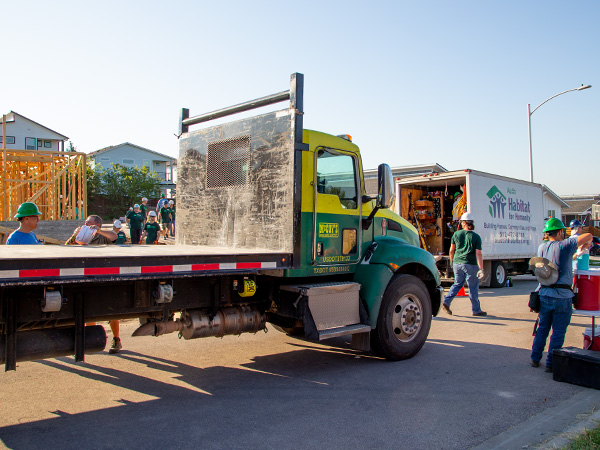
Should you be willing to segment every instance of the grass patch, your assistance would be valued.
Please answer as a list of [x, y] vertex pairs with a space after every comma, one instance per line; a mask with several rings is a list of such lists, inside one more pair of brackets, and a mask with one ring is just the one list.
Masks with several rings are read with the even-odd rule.
[[589, 430], [582, 434], [570, 444], [562, 449], [565, 450], [600, 450], [600, 426], [592, 430]]

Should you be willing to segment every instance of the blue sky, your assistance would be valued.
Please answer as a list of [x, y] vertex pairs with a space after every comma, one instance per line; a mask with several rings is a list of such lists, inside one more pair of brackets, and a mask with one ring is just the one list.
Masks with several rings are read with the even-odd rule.
[[527, 103], [534, 107], [555, 94], [588, 83], [594, 88], [558, 96], [532, 115], [534, 181], [544, 183], [558, 194], [600, 194], [597, 170], [600, 141], [600, 51], [600, 2], [594, 1], [353, 1], [227, 1], [215, 2], [179, 1], [78, 2], [6, 1], [2, 8], [3, 37], [0, 105], [3, 113], [13, 110], [70, 137], [79, 151], [88, 152], [127, 141], [176, 157], [179, 108], [188, 107], [194, 115], [288, 89], [291, 72], [305, 74], [305, 127], [333, 134], [349, 133], [361, 149], [364, 168], [374, 168], [383, 161], [393, 166], [438, 163], [449, 170], [474, 169], [529, 180]]

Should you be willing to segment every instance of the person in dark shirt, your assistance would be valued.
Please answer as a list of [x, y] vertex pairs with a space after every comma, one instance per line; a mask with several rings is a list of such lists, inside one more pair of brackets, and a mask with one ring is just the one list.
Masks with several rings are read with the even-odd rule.
[[116, 235], [118, 236], [116, 241], [115, 242], [116, 245], [123, 245], [127, 243], [127, 238], [126, 234], [122, 231], [122, 225], [121, 221], [117, 219], [117, 220], [114, 221], [113, 226], [113, 231], [118, 234]]
[[[111, 230], [102, 230], [102, 219], [96, 215], [90, 215], [85, 221], [84, 225], [85, 225], [95, 230], [95, 233], [88, 245], [106, 245], [113, 244], [117, 239], [117, 233]], [[72, 245], [77, 243], [76, 239], [82, 227], [77, 227], [74, 231], [72, 235], [65, 243], [65, 245]]]
[[160, 225], [156, 221], [156, 211], [150, 211], [148, 215], [148, 222], [145, 223], [142, 238], [146, 237], [146, 244], [157, 244], [159, 238], [160, 232]]
[[480, 236], [474, 232], [474, 226], [472, 214], [467, 212], [462, 215], [460, 221], [462, 229], [453, 234], [449, 254], [451, 263], [453, 264], [454, 278], [455, 280], [444, 300], [442, 307], [448, 314], [453, 315], [450, 306], [452, 301], [464, 284], [466, 279], [469, 290], [469, 297], [472, 304], [472, 312], [473, 316], [487, 316], [486, 312], [482, 311], [478, 297], [479, 280], [484, 278], [482, 250], [482, 241]]
[[135, 203], [133, 212], [129, 216], [130, 230], [131, 244], [139, 244], [141, 239], [142, 229], [142, 225], [144, 222], [144, 218], [140, 210], [140, 205]]

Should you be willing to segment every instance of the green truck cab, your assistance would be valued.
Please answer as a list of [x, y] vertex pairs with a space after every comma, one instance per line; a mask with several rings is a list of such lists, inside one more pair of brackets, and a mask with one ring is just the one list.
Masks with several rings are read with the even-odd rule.
[[[393, 201], [393, 181], [389, 166], [382, 164], [379, 168], [377, 199], [367, 196], [359, 147], [347, 135], [336, 136], [303, 128], [303, 74], [292, 74], [290, 90], [225, 109], [190, 118], [188, 109], [182, 110], [180, 125], [180, 168], [178, 190], [187, 198], [202, 198], [202, 212], [200, 202], [178, 201], [178, 224], [189, 231], [195, 239], [204, 231], [203, 245], [254, 247], [258, 242], [269, 249], [290, 252], [291, 267], [267, 275], [277, 291], [267, 312], [269, 321], [283, 331], [319, 340], [342, 335], [352, 335], [354, 348], [365, 350], [370, 349], [391, 360], [405, 359], [417, 353], [426, 341], [432, 317], [439, 312], [441, 295], [440, 280], [433, 256], [420, 248], [417, 233], [411, 224], [388, 209]], [[290, 108], [191, 132], [191, 126], [238, 112], [290, 99]], [[181, 217], [199, 211], [210, 225], [201, 229]], [[227, 167], [228, 179], [208, 180], [214, 176], [209, 172]], [[210, 231], [224, 223], [233, 230], [226, 236]], [[223, 191], [229, 191], [227, 205], [223, 205]], [[247, 230], [245, 237], [236, 230]]]

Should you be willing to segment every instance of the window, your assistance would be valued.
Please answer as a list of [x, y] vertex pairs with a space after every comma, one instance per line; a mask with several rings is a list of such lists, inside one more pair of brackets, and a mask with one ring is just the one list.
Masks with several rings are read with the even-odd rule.
[[45, 140], [44, 143], [44, 147], [47, 148], [51, 148], [51, 141]]
[[101, 162], [108, 162], [110, 161], [110, 157], [100, 157], [99, 160]]
[[34, 138], [26, 137], [25, 140], [25, 149], [28, 150], [35, 150], [36, 148], [36, 139]]
[[123, 166], [128, 167], [132, 167], [136, 164], [135, 163], [134, 159], [122, 159], [122, 162]]
[[[15, 137], [13, 136], [6, 136], [6, 144], [15, 144]], [[0, 143], [3, 143], [3, 138], [0, 134]]]
[[332, 150], [322, 149], [318, 151], [317, 170], [317, 191], [322, 194], [335, 195], [339, 197], [341, 204], [344, 209], [356, 209], [358, 205], [357, 191], [354, 160], [352, 156], [338, 153]]
[[43, 145], [43, 141], [40, 139], [38, 139], [37, 142], [37, 146], [38, 148], [42, 148]]
[[554, 210], [548, 210], [548, 214], [547, 217], [550, 218], [555, 218], [556, 216], [556, 211]]

